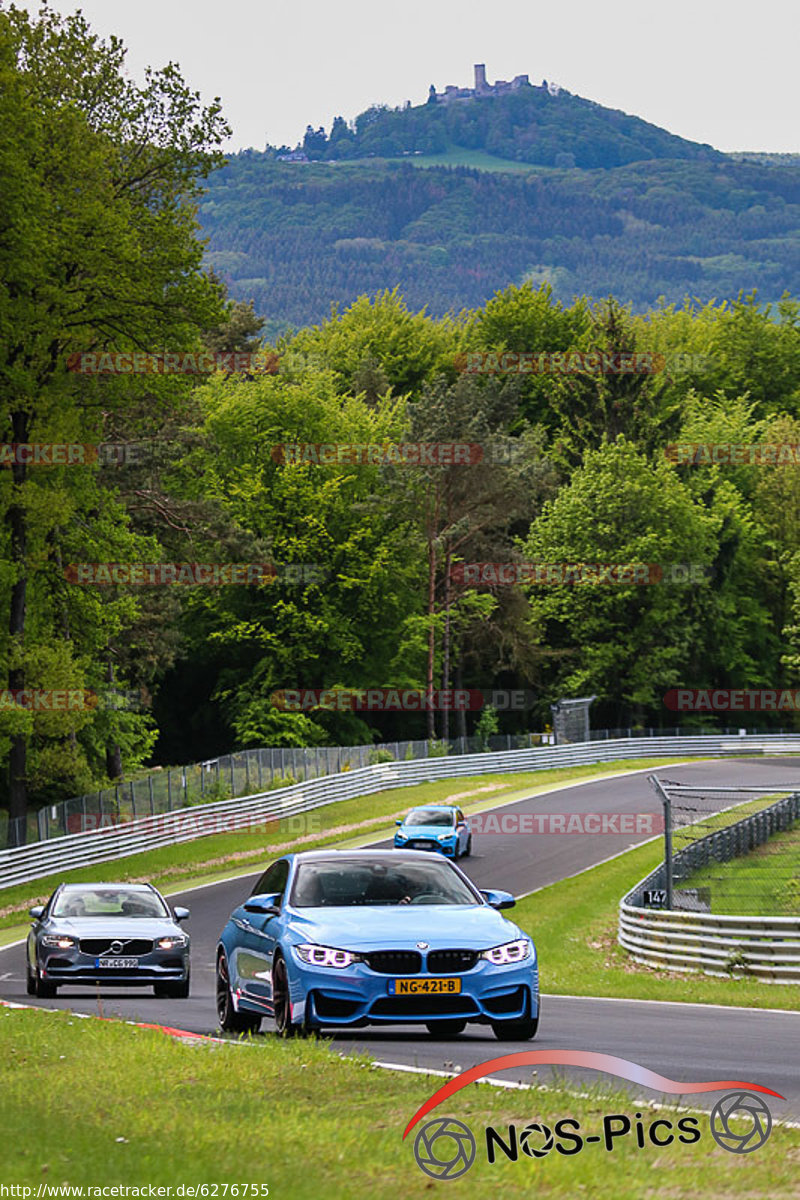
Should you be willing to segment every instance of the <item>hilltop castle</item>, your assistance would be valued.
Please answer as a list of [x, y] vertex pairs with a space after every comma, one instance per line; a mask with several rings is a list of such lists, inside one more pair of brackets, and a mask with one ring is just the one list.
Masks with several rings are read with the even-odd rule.
[[[473, 88], [461, 88], [451, 85], [446, 86], [443, 92], [439, 93], [432, 84], [429, 93], [429, 102], [443, 103], [480, 97], [503, 95], [531, 85], [527, 74], [519, 74], [510, 81], [497, 80], [494, 84], [487, 83], [485, 64], [474, 64], [475, 84]], [[545, 79], [541, 86], [552, 95], [557, 95], [560, 89], [555, 84], [548, 84]]]

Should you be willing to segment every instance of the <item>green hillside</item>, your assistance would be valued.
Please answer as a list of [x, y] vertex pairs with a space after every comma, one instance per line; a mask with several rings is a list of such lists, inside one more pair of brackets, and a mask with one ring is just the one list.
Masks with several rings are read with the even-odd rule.
[[408, 159], [308, 164], [275, 162], [270, 152], [243, 151], [212, 177], [199, 214], [209, 240], [208, 260], [238, 298], [251, 299], [270, 330], [316, 322], [328, 315], [332, 304], [346, 305], [359, 296], [398, 286], [410, 306], [438, 314], [480, 305], [509, 283], [549, 281], [557, 298], [568, 301], [576, 294], [613, 295], [643, 311], [663, 296], [680, 303], [687, 294], [702, 301], [727, 297], [755, 288], [764, 300], [800, 290], [800, 167], [732, 160], [652, 159], [622, 167], [593, 169], [525, 167], [507, 170], [494, 158], [491, 170], [477, 168], [480, 150], [460, 151], [474, 156], [472, 166], [418, 168]]
[[714, 161], [724, 157], [712, 147], [688, 141], [634, 116], [608, 108], [563, 90], [553, 95], [547, 88], [527, 84], [508, 94], [469, 98], [443, 103], [430, 103], [398, 109], [375, 105], [358, 116], [351, 128], [338, 116], [327, 136], [324, 129], [308, 128], [302, 146], [311, 160], [337, 160], [422, 154], [442, 155], [452, 149], [480, 150], [497, 158], [534, 165], [591, 168], [610, 168], [653, 159]]

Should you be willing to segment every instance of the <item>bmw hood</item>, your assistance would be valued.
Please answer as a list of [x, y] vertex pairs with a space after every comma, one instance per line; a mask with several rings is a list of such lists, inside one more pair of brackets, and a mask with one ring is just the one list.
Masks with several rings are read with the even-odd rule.
[[290, 926], [292, 933], [300, 939], [351, 950], [386, 949], [414, 949], [418, 941], [426, 941], [431, 949], [441, 949], [466, 947], [482, 950], [526, 935], [491, 906], [453, 905], [391, 905], [306, 908], [292, 911]]

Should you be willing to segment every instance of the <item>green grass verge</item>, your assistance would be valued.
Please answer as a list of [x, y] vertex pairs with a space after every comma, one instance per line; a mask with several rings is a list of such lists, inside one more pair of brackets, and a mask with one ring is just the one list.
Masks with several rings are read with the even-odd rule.
[[[651, 968], [635, 963], [617, 943], [618, 905], [623, 896], [663, 860], [663, 845], [660, 837], [570, 879], [544, 888], [521, 900], [510, 916], [534, 938], [541, 963], [541, 986], [542, 992], [761, 1007], [800, 1011], [800, 987], [782, 986], [741, 978], [729, 979]], [[702, 832], [737, 820], [774, 800], [763, 797], [703, 822]]]
[[20, 925], [30, 907], [45, 900], [60, 882], [133, 881], [148, 880], [167, 893], [198, 884], [210, 883], [248, 871], [289, 848], [305, 849], [336, 844], [351, 847], [390, 834], [392, 817], [421, 802], [443, 802], [455, 796], [466, 812], [478, 812], [502, 801], [506, 803], [564, 783], [691, 760], [653, 758], [523, 773], [458, 777], [392, 789], [318, 808], [298, 818], [286, 818], [253, 832], [245, 831], [212, 835], [80, 869], [63, 872], [0, 890], [0, 945], [24, 935], [28, 925]]
[[[270, 1200], [351, 1200], [355, 1197], [390, 1196], [411, 1200], [431, 1196], [438, 1185], [415, 1164], [412, 1133], [404, 1143], [401, 1134], [412, 1115], [443, 1080], [382, 1071], [363, 1060], [339, 1057], [323, 1042], [279, 1042], [272, 1038], [250, 1046], [185, 1045], [154, 1031], [58, 1013], [0, 1010], [0, 1060], [3, 1064], [3, 1148], [0, 1182], [37, 1189], [41, 1185], [164, 1187], [208, 1185], [207, 1195], [235, 1183], [268, 1187]], [[568, 1158], [554, 1150], [544, 1158], [487, 1163], [483, 1130], [489, 1124], [508, 1135], [507, 1126], [573, 1118], [584, 1134], [602, 1134], [605, 1115], [642, 1113], [645, 1130], [654, 1119], [680, 1120], [679, 1112], [637, 1106], [630, 1092], [594, 1089], [584, 1098], [563, 1087], [511, 1092], [473, 1084], [437, 1110], [467, 1123], [479, 1143], [475, 1164], [462, 1178], [441, 1185], [449, 1198], [489, 1196], [510, 1200], [530, 1191], [556, 1198], [590, 1194], [600, 1200], [642, 1200], [646, 1198], [765, 1196], [780, 1200], [796, 1196], [800, 1132], [776, 1125], [766, 1145], [749, 1156], [730, 1154], [712, 1142], [706, 1115], [697, 1114], [698, 1142], [657, 1147], [648, 1141], [639, 1150], [634, 1132], [616, 1140], [610, 1153], [599, 1142]]]
[[682, 887], [710, 887], [713, 913], [753, 915], [779, 915], [788, 916], [800, 914], [800, 823], [795, 823], [793, 827], [770, 838], [766, 843], [743, 856], [724, 863], [714, 863], [694, 873], [682, 883]]

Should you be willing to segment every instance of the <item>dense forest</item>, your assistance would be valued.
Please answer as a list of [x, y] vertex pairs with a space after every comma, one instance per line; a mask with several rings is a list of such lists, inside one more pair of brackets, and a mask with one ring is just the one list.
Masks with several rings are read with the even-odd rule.
[[199, 215], [209, 241], [207, 261], [225, 280], [235, 298], [252, 301], [271, 335], [327, 318], [332, 304], [349, 305], [360, 295], [398, 287], [411, 307], [439, 316], [482, 305], [499, 289], [511, 284], [548, 282], [557, 299], [569, 304], [575, 295], [616, 296], [643, 312], [662, 298], [680, 304], [687, 295], [703, 303], [757, 288], [761, 298], [777, 300], [785, 290], [795, 290], [800, 263], [800, 167], [732, 161], [651, 160], [613, 169], [548, 169], [512, 174], [461, 167], [416, 167], [408, 163], [317, 164], [275, 163], [268, 154], [248, 150], [232, 157], [224, 169], [212, 175]]
[[[607, 269], [628, 221], [662, 247], [646, 269], [662, 272], [676, 243], [702, 250], [711, 226], [740, 261], [737, 279], [762, 280], [752, 248], [785, 241], [767, 295], [797, 279], [790, 238], [800, 182], [792, 169], [743, 164], [662, 163], [585, 176], [573, 187], [564, 173], [513, 180], [471, 172], [312, 167], [297, 176], [245, 154], [220, 171], [226, 127], [216, 105], [204, 109], [170, 67], [138, 89], [122, 72], [119, 50], [94, 39], [81, 17], [0, 15], [0, 96], [5, 224], [0, 232], [0, 366], [2, 405], [0, 621], [2, 803], [12, 814], [85, 791], [151, 762], [187, 762], [244, 746], [337, 744], [445, 734], [445, 714], [289, 708], [280, 698], [290, 689], [519, 689], [533, 695], [532, 707], [496, 716], [501, 730], [542, 729], [557, 698], [595, 694], [594, 725], [675, 725], [666, 696], [675, 688], [784, 688], [800, 681], [800, 472], [786, 456], [676, 457], [673, 444], [800, 445], [800, 304], [788, 295], [771, 306], [753, 293], [734, 299], [637, 308], [615, 299], [561, 298], [547, 281], [506, 284], [494, 295], [493, 254], [527, 262], [531, 227], [573, 254], [574, 279]], [[197, 376], [156, 371], [80, 374], [75, 355], [265, 352], [249, 369]], [[520, 570], [517, 582], [468, 572], [470, 563], [659, 565], [647, 583], [538, 582]], [[354, 302], [308, 326], [271, 337], [260, 316], [318, 308], [337, 294], [333, 261], [350, 263]], [[381, 290], [385, 243], [433, 256], [408, 292]], [[237, 281], [256, 306], [228, 297], [219, 276], [240, 256], [252, 271], [278, 260], [265, 286]], [[189, 581], [152, 564], [258, 565], [262, 575]], [[386, 447], [457, 444], [482, 448], [467, 461], [405, 461]], [[444, 283], [471, 270], [481, 297], [452, 316], [434, 310], [456, 302]], [[31, 693], [94, 697], [92, 704], [30, 707], [16, 698]], [[284, 448], [381, 447], [378, 455], [292, 454]], [[215, 244], [214, 275], [204, 265], [196, 207]], [[449, 733], [472, 732], [484, 713], [449, 713]], [[221, 237], [239, 227], [243, 244], [258, 228], [262, 259]], [[794, 713], [752, 713], [746, 725], [793, 725]], [[729, 714], [687, 713], [682, 725], [730, 725]], [[35, 458], [18, 447], [84, 447], [80, 454]], [[682, 190], [657, 179], [666, 170], [681, 172]], [[99, 573], [97, 564], [125, 565], [128, 577]], [[366, 220], [381, 248], [360, 245]], [[263, 301], [283, 280], [285, 303]], [[325, 240], [332, 226], [353, 252]], [[102, 703], [111, 693], [137, 702]]]

